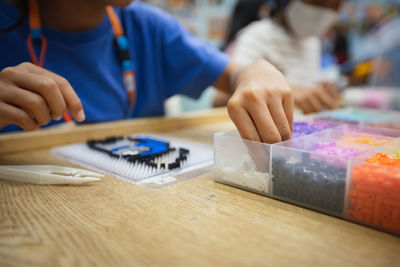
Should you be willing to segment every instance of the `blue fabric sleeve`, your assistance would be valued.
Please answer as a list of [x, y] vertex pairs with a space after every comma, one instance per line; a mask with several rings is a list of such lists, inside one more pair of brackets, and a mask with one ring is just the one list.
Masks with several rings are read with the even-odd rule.
[[226, 68], [230, 60], [228, 56], [220, 51], [212, 45], [200, 40], [194, 36], [187, 30], [172, 16], [167, 15], [163, 16], [165, 20], [162, 25], [159, 25], [160, 33], [164, 41], [162, 52], [163, 57], [161, 62], [165, 71], [165, 81], [168, 92], [168, 97], [177, 94], [182, 94], [194, 98], [198, 98], [205, 89], [216, 81]]

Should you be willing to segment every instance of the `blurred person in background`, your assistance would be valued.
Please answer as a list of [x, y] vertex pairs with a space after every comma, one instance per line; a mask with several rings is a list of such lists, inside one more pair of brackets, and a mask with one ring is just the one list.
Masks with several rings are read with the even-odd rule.
[[244, 28], [253, 22], [269, 16], [270, 9], [267, 1], [263, 0], [239, 0], [236, 4], [233, 11], [231, 21], [228, 27], [227, 35], [223, 45], [222, 45], [221, 49], [229, 54], [230, 48], [237, 34]]
[[396, 3], [379, 4], [373, 3], [365, 4], [360, 10], [362, 15], [357, 24], [350, 28], [347, 34], [351, 48], [349, 60], [341, 65], [342, 73], [347, 74], [350, 85], [361, 86], [384, 86], [399, 87], [399, 79], [396, 72], [399, 68], [399, 60], [400, 34], [400, 19], [398, 13], [398, 9]]
[[[261, 20], [252, 23], [242, 30], [230, 46], [232, 59], [235, 63], [244, 66], [250, 64], [253, 60], [263, 58], [271, 62], [285, 74], [292, 88], [296, 105], [305, 113], [318, 112], [327, 109], [337, 109], [340, 95], [336, 86], [332, 83], [328, 82], [323, 79], [321, 68], [321, 42], [319, 38], [332, 27], [336, 20], [337, 14], [343, 0], [271, 0], [265, 1], [270, 11], [270, 16]], [[214, 106], [220, 106], [226, 104], [228, 97], [218, 92], [214, 101]]]
[[371, 12], [370, 6], [366, 6], [364, 18], [360, 22], [359, 32], [357, 37], [357, 29], [353, 30], [349, 36], [350, 40], [355, 37], [359, 38], [354, 46], [356, 49], [352, 55], [351, 60], [341, 65], [341, 72], [346, 75], [350, 85], [343, 95], [343, 103], [348, 105], [372, 108], [391, 109], [400, 109], [400, 77], [398, 73], [400, 69], [400, 19], [396, 5], [391, 4], [388, 9], [384, 10], [385, 5], [381, 8], [384, 15], [380, 15], [380, 21], [376, 20], [368, 32], [363, 33], [365, 23], [364, 20], [371, 21], [368, 16]]

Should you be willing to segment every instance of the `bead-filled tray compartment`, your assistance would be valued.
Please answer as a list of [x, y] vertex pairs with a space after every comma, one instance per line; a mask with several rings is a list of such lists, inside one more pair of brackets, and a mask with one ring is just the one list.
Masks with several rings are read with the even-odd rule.
[[[379, 174], [382, 169], [390, 169], [391, 178], [390, 183], [394, 185], [390, 192], [395, 196], [386, 202], [396, 208], [381, 215], [385, 218], [390, 214], [391, 229], [384, 223], [382, 218], [374, 224], [371, 218], [360, 214], [355, 196], [359, 196], [354, 191], [359, 189], [351, 183], [360, 183], [356, 172], [352, 181], [352, 172], [359, 165], [379, 152], [386, 153], [400, 157], [400, 131], [370, 127], [362, 127], [351, 125], [342, 125], [299, 136], [288, 141], [270, 145], [241, 139], [236, 131], [224, 133], [219, 133], [214, 136], [214, 158], [215, 180], [219, 182], [257, 193], [332, 215], [354, 221], [387, 231], [400, 234], [393, 225], [397, 225], [398, 211], [392, 200], [399, 202], [400, 193], [396, 186], [400, 186], [400, 167], [387, 166], [375, 167], [375, 173]], [[366, 208], [362, 207], [363, 212], [368, 213], [369, 203]]]
[[351, 170], [349, 174], [349, 181], [347, 185], [347, 190], [344, 215], [347, 219], [376, 228], [400, 235], [400, 138], [371, 150], [356, 158], [352, 161]]
[[214, 135], [214, 176], [216, 181], [250, 191], [268, 195], [270, 193], [269, 189], [270, 145], [241, 139], [239, 134], [236, 130], [222, 133], [218, 133]]
[[350, 124], [361, 126], [369, 126], [387, 128], [400, 129], [400, 112], [396, 111], [388, 110], [387, 111], [383, 110], [370, 109], [364, 108], [349, 107], [347, 108], [341, 109], [333, 111], [328, 111], [324, 112], [312, 117], [317, 121], [334, 121], [334, 122]]
[[271, 192], [272, 196], [295, 204], [338, 216], [343, 214], [345, 196], [345, 192], [348, 170], [352, 159], [370, 150], [393, 140], [393, 137], [388, 137], [360, 132], [354, 128], [344, 127], [335, 128], [294, 139], [271, 146], [272, 161], [271, 162]]
[[[237, 131], [232, 131], [228, 132], [214, 134], [214, 145], [215, 179], [216, 181], [251, 191], [267, 195], [270, 194], [269, 186], [270, 184], [269, 176], [270, 166], [270, 145], [241, 139]], [[298, 137], [326, 130], [330, 128], [337, 127], [337, 124], [332, 122], [313, 122], [311, 119], [295, 122], [293, 126], [293, 136]]]

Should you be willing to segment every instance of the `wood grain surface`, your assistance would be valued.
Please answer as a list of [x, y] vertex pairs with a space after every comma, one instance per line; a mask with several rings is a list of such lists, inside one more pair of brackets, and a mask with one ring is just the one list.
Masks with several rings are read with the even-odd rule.
[[[96, 183], [77, 186], [36, 186], [0, 180], [0, 266], [400, 266], [400, 238], [362, 226], [214, 182], [211, 173], [197, 178], [158, 190], [145, 189], [109, 176]], [[0, 164], [58, 164], [69, 166], [73, 165], [51, 156], [48, 149], [0, 155]], [[168, 132], [174, 135], [211, 144], [211, 132], [233, 128], [232, 123], [225, 121], [192, 128], [183, 127]]]

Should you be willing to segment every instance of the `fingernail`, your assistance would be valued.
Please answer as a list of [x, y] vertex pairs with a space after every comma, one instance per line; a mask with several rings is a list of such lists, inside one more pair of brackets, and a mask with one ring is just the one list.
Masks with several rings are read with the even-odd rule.
[[83, 110], [80, 110], [77, 114], [77, 119], [80, 123], [81, 122], [85, 120], [85, 114]]
[[57, 121], [61, 120], [62, 116], [60, 116], [56, 118]]

